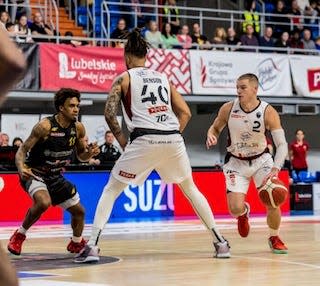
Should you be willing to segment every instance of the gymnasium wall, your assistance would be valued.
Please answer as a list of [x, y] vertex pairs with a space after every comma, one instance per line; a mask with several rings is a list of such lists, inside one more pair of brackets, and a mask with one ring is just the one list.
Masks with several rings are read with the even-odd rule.
[[[172, 218], [195, 216], [195, 214], [185, 197], [177, 186], [170, 184], [167, 185], [162, 183], [157, 173], [153, 171], [143, 185], [139, 186], [132, 185], [128, 186], [117, 200], [111, 215], [111, 221], [134, 219], [149, 219]], [[1, 208], [0, 219], [1, 224], [19, 224], [24, 217], [26, 212], [31, 204], [31, 199], [21, 187], [19, 183], [19, 179], [17, 174], [0, 174], [6, 184], [0, 195], [0, 206]], [[86, 223], [92, 223], [96, 207], [103, 188], [109, 177], [109, 172], [89, 171], [91, 172], [68, 172], [64, 175], [77, 186], [82, 202], [86, 210]], [[222, 172], [206, 171], [193, 171], [194, 179], [201, 192], [206, 196], [212, 209], [214, 210], [215, 215], [229, 217], [226, 201], [225, 187], [224, 178]], [[69, 214], [58, 207], [50, 207], [41, 218], [39, 223], [45, 222], [54, 223], [70, 223], [70, 218]], [[265, 209], [258, 199], [257, 193], [253, 184], [251, 184], [248, 194], [248, 200], [251, 205], [251, 213], [257, 215], [265, 213]], [[286, 202], [282, 207], [283, 213], [290, 213], [289, 197]], [[286, 171], [282, 171], [280, 176], [285, 183], [288, 184], [288, 175]]]

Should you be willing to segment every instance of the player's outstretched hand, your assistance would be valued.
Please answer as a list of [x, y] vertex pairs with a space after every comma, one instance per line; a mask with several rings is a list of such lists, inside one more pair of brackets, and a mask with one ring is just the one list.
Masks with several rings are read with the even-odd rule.
[[88, 148], [88, 152], [91, 157], [95, 157], [95, 156], [99, 155], [100, 151], [100, 149], [97, 143], [98, 142], [94, 142], [90, 144], [89, 144]]
[[213, 146], [217, 144], [217, 139], [215, 135], [211, 134], [207, 134], [207, 137], [206, 144], [208, 150], [211, 146]]
[[273, 167], [270, 172], [264, 179], [262, 183], [262, 186], [264, 186], [268, 180], [269, 179], [274, 177], [278, 177], [279, 170], [277, 168]]

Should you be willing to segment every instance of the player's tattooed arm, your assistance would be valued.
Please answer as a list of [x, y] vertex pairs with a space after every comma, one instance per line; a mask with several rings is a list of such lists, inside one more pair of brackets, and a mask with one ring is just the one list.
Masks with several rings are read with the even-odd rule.
[[49, 134], [51, 126], [49, 120], [47, 119], [43, 119], [33, 127], [31, 134], [29, 136], [19, 148], [16, 154], [15, 160], [17, 168], [20, 173], [23, 170], [26, 157], [27, 154], [37, 142], [41, 140], [46, 139]]
[[117, 114], [123, 92], [123, 88], [122, 87], [124, 80], [127, 80], [124, 75], [120, 75], [114, 82], [106, 102], [104, 114], [109, 127], [119, 143], [123, 149], [124, 149], [127, 143], [127, 140], [118, 122], [117, 118]]

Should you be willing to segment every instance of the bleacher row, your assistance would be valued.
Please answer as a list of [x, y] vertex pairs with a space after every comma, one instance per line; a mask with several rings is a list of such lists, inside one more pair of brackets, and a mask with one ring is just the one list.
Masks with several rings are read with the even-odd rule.
[[300, 171], [298, 174], [294, 171], [292, 171], [291, 176], [293, 183], [309, 183], [320, 182], [320, 171], [315, 172], [305, 171]]

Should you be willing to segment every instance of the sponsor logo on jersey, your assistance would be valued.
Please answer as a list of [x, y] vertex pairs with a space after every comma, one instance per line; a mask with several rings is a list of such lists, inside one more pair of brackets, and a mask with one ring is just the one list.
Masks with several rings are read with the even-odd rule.
[[168, 111], [168, 106], [164, 105], [162, 106], [158, 106], [149, 108], [148, 110], [149, 114], [159, 113], [160, 112], [164, 112]]
[[231, 118], [237, 118], [241, 119], [245, 117], [245, 115], [236, 114], [232, 113], [231, 116]]
[[247, 132], [242, 132], [240, 136], [241, 140], [246, 141], [247, 141], [252, 137], [251, 133]]
[[136, 176], [136, 174], [133, 174], [120, 170], [119, 173], [120, 176], [127, 178], [134, 179]]
[[56, 132], [58, 129], [58, 127], [55, 127], [51, 128], [52, 133], [53, 132]]
[[63, 132], [52, 132], [51, 131], [50, 136], [55, 137], [64, 137], [65, 135], [65, 133]]
[[256, 118], [260, 118], [262, 114], [260, 113], [262, 112], [257, 112], [256, 116], [258, 117]]

